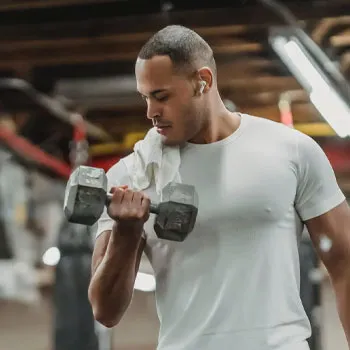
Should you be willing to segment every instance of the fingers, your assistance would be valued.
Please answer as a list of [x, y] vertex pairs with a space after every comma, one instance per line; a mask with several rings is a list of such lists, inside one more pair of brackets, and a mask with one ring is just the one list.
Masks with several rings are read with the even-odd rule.
[[133, 200], [141, 205], [144, 197], [145, 197], [145, 194], [141, 192], [134, 192], [134, 195]]
[[111, 188], [110, 193], [111, 193], [113, 194], [116, 190], [121, 189], [119, 190], [124, 190], [128, 188], [128, 186], [126, 185], [121, 185], [123, 186], [113, 187]]
[[150, 200], [143, 192], [133, 191], [126, 186], [121, 186], [119, 187], [115, 187], [111, 189], [111, 193], [113, 193], [112, 198], [107, 210], [110, 217], [115, 220], [133, 221], [133, 220], [146, 222], [149, 216], [149, 212]]
[[116, 203], [122, 203], [125, 195], [125, 190], [119, 187], [113, 187], [110, 192], [113, 194], [111, 202]]
[[150, 199], [147, 195], [143, 195], [141, 198], [141, 206], [146, 209], [149, 209], [151, 203]]
[[134, 194], [135, 192], [129, 189], [127, 189], [123, 191], [124, 195], [123, 200], [130, 204], [130, 203], [134, 202], [133, 201]]

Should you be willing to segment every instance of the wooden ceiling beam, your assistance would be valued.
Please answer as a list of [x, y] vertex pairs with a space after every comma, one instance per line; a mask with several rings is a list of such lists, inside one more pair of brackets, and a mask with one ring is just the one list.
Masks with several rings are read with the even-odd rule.
[[[45, 39], [25, 40], [16, 38], [12, 39], [6, 38], [0, 39], [0, 45], [6, 50], [10, 51], [42, 49], [66, 49], [90, 46], [122, 44], [126, 45], [134, 44], [141, 46], [152, 36], [153, 32], [134, 32], [136, 33], [100, 35], [94, 36], [84, 37], [49, 39]], [[192, 28], [198, 33], [204, 37], [210, 44], [218, 44], [222, 45], [235, 43], [239, 44], [253, 42], [260, 42], [264, 34], [262, 34], [262, 28], [258, 27], [251, 29], [254, 27], [243, 25], [229, 25], [231, 26], [204, 27]]]
[[28, 63], [31, 67], [46, 66], [53, 66], [69, 64], [95, 63], [117, 61], [126, 61], [136, 59], [138, 53], [123, 53], [119, 52], [109, 53], [100, 53], [98, 52], [92, 55], [88, 54], [88, 56], [81, 55], [71, 56], [58, 56], [52, 55], [43, 57], [34, 55], [30, 56], [19, 56], [13, 57], [9, 60], [0, 60], [0, 69], [16, 69], [16, 67], [20, 66], [24, 63]]
[[[155, 13], [151, 15], [131, 15], [123, 17], [105, 18], [82, 20], [74, 20], [51, 23], [25, 24], [3, 25], [0, 32], [0, 39], [4, 40], [8, 40], [19, 37], [29, 39], [41, 38], [54, 39], [65, 37], [78, 37], [95, 36], [111, 34], [117, 34], [121, 35], [133, 32], [153, 32], [169, 24], [181, 24], [192, 28], [203, 27], [207, 27], [206, 35], [211, 35], [210, 27], [222, 26], [243, 25], [249, 24], [254, 17], [254, 25], [259, 26], [279, 25], [282, 21], [271, 11], [261, 6], [250, 6], [248, 5], [241, 8], [224, 8], [205, 10], [177, 11], [172, 11], [165, 16], [163, 13]], [[315, 7], [307, 3], [304, 5], [291, 3], [289, 7], [296, 17], [305, 20], [330, 16], [339, 16], [350, 11], [350, 3], [344, 0], [344, 2], [325, 3]]]
[[346, 52], [348, 53], [343, 54], [340, 59], [340, 66], [343, 73], [344, 74], [350, 77], [350, 52]]
[[330, 41], [331, 45], [337, 48], [342, 47], [349, 47], [350, 45], [350, 31], [349, 31], [348, 35], [335, 35], [330, 38]]
[[350, 25], [350, 16], [346, 16], [332, 17], [329, 16], [326, 18], [321, 19], [318, 25], [316, 26], [311, 35], [314, 40], [318, 43], [320, 43], [327, 34], [334, 26], [341, 25]]
[[235, 59], [229, 62], [222, 62], [224, 63], [219, 62], [217, 69], [218, 73], [218, 79], [227, 77], [231, 73], [236, 74], [235, 70], [253, 71], [263, 69], [271, 69], [279, 67], [281, 63], [278, 59], [270, 58], [272, 59], [264, 58], [255, 58], [257, 57], [250, 58], [249, 56], [243, 57]]
[[43, 0], [40, 1], [36, 0], [17, 1], [9, 0], [2, 0], [0, 4], [0, 11], [5, 12], [5, 11], [22, 10], [28, 9], [39, 8], [57, 7], [69, 5], [81, 5], [95, 3], [106, 3], [116, 1], [114, 0]]
[[[113, 19], [113, 23], [109, 23], [110, 19], [105, 19], [103, 26], [94, 30], [97, 25], [98, 20], [96, 19], [83, 22], [78, 22], [74, 24], [70, 22], [61, 22], [53, 24], [49, 23], [20, 25], [16, 26], [7, 25], [2, 27], [0, 34], [0, 39], [3, 44], [10, 44], [22, 47], [44, 47], [49, 48], [56, 45], [65, 46], [73, 46], [91, 42], [91, 40], [96, 41], [103, 41], [107, 43], [144, 42], [149, 38], [161, 27], [157, 27], [151, 30], [141, 27], [135, 19], [130, 22], [135, 22], [131, 30], [126, 31], [123, 25], [125, 21], [130, 21], [128, 18], [118, 17]], [[212, 26], [204, 24], [197, 26], [192, 25], [191, 28], [196, 31], [200, 35], [209, 39], [213, 37], [252, 35], [252, 37], [267, 26], [262, 25], [232, 24], [222, 24], [218, 23]], [[77, 29], [82, 30], [76, 33]]]
[[[293, 105], [293, 115], [294, 123], [307, 123], [318, 122], [322, 121], [319, 115], [312, 104], [308, 103], [301, 103]], [[262, 117], [276, 121], [280, 121], [280, 112], [278, 106], [254, 107], [244, 107], [240, 108], [241, 112]]]
[[[75, 49], [80, 48], [116, 45], [120, 44], [140, 47], [152, 36], [153, 32], [143, 32], [139, 33], [116, 34], [96, 36], [72, 38], [50, 39], [23, 40], [14, 40], [6, 38], [0, 39], [0, 43], [2, 50], [12, 52], [27, 50], [40, 50]], [[253, 31], [247, 26], [228, 26], [222, 27], [210, 27], [210, 31], [207, 32], [206, 28], [193, 28], [212, 45], [248, 44], [252, 42], [260, 42], [262, 38], [261, 34], [259, 38], [257, 35], [262, 29]], [[225, 31], [227, 35], [221, 34], [221, 28]], [[244, 33], [249, 33], [249, 35], [241, 35]]]
[[[20, 50], [13, 50], [9, 47], [0, 46], [0, 69], [11, 69], [25, 63], [32, 66], [47, 66], [80, 63], [88, 63], [112, 61], [121, 61], [136, 60], [138, 53], [142, 45], [134, 44], [125, 44], [120, 46], [112, 45], [87, 45], [67, 48], [63, 47], [49, 50], [45, 49], [36, 50], [32, 49]], [[240, 56], [248, 56], [251, 54], [262, 56], [266, 55], [266, 50], [262, 44], [258, 43], [245, 43], [241, 44], [221, 45], [211, 45], [215, 55], [225, 55], [232, 56], [232, 61], [235, 55]]]
[[[255, 107], [253, 108], [272, 106], [277, 106], [279, 102], [282, 93], [286, 91], [271, 91], [261, 92], [253, 94], [248, 94], [250, 95], [240, 93], [240, 91], [235, 91], [231, 95], [227, 95], [227, 98], [232, 100], [236, 104], [241, 107], [248, 107], [246, 108]], [[303, 103], [309, 103], [310, 101], [307, 94], [304, 90], [300, 89], [300, 90], [293, 90], [294, 93], [298, 91], [302, 99], [298, 100], [292, 105]]]
[[262, 92], [277, 91], [282, 92], [292, 90], [296, 90], [300, 89], [300, 85], [293, 76], [287, 77], [265, 76], [259, 77], [245, 78], [233, 79], [228, 79], [224, 81], [219, 82], [219, 86], [225, 93], [231, 91], [232, 93], [239, 92], [243, 94], [252, 94]]

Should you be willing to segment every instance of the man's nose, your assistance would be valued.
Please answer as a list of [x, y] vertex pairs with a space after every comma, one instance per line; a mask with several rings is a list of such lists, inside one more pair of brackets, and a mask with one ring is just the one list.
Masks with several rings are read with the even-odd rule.
[[161, 107], [158, 103], [149, 101], [147, 107], [147, 118], [151, 120], [158, 118], [161, 116]]

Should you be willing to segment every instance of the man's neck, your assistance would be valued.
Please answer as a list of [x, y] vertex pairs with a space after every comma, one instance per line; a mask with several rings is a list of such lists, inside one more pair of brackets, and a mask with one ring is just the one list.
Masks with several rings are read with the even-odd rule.
[[209, 119], [207, 124], [203, 129], [194, 139], [189, 142], [193, 143], [202, 144], [207, 144], [219, 141], [224, 139], [228, 137], [237, 130], [240, 124], [241, 118], [238, 113], [229, 112], [226, 108], [217, 114]]

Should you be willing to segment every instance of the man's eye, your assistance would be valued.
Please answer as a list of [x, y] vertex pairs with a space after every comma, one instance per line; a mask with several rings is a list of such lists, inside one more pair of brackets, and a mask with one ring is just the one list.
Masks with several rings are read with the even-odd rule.
[[162, 102], [167, 100], [168, 98], [167, 94], [166, 96], [157, 97], [157, 100]]

